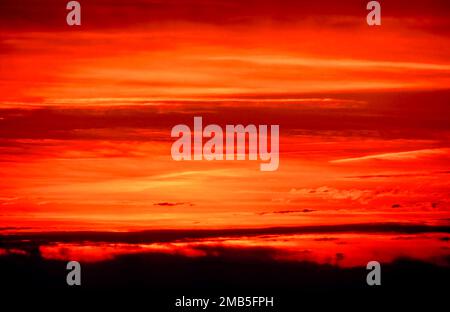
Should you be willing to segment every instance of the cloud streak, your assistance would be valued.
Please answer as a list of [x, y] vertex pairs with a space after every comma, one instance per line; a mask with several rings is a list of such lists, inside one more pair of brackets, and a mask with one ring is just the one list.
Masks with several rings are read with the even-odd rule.
[[342, 163], [359, 161], [370, 160], [386, 160], [395, 161], [408, 160], [412, 160], [429, 157], [437, 156], [448, 155], [450, 150], [445, 148], [440, 149], [428, 149], [411, 151], [392, 153], [386, 153], [382, 154], [370, 155], [359, 157], [348, 158], [333, 160], [329, 162], [333, 163]]

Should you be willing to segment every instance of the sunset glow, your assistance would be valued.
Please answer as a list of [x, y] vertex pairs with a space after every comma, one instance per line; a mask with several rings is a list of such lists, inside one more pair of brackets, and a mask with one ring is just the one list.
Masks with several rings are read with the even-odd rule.
[[[450, 28], [447, 3], [431, 0], [425, 9], [419, 2], [385, 1], [382, 27], [367, 27], [365, 6], [356, 1], [231, 1], [84, 1], [82, 26], [74, 29], [65, 24], [65, 1], [33, 1], [25, 5], [12, 0], [0, 1], [0, 230], [6, 241], [24, 233], [80, 231], [129, 232], [148, 230], [176, 230], [261, 229], [273, 227], [349, 225], [387, 223], [440, 227], [450, 225]], [[345, 266], [364, 265], [374, 257], [390, 262], [402, 256], [433, 262], [449, 255], [448, 236], [442, 233], [400, 233], [398, 240], [388, 232], [360, 235], [349, 230], [334, 236], [313, 234], [261, 235], [145, 243], [47, 241], [37, 248], [44, 259], [100, 261], [138, 252], [160, 252], [195, 257], [210, 255], [212, 245], [227, 248], [273, 247], [275, 260], [308, 260]], [[193, 126], [193, 116], [202, 116], [204, 124], [280, 125], [280, 159], [277, 171], [263, 172], [255, 161], [174, 161], [171, 156], [171, 128], [179, 123]], [[0, 255], [29, 252], [25, 249], [0, 245]]]

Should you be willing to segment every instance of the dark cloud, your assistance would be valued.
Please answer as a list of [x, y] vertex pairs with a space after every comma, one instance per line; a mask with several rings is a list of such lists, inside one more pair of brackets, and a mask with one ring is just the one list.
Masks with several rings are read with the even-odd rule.
[[288, 214], [303, 213], [307, 213], [316, 211], [317, 210], [307, 209], [303, 209], [301, 210], [282, 210], [270, 212], [261, 212], [257, 213], [260, 215], [273, 214]]
[[[97, 0], [95, 1], [80, 1], [82, 9], [82, 29], [98, 29], [125, 28], [145, 24], [160, 24], [166, 22], [185, 22], [202, 23], [218, 25], [231, 25], [271, 21], [283, 23], [290, 22], [300, 22], [306, 18], [312, 18], [323, 24], [329, 22], [322, 17], [335, 16], [343, 18], [333, 23], [335, 27], [347, 26], [345, 17], [355, 17], [363, 21], [366, 14], [366, 7], [367, 1], [357, 0], [348, 0], [344, 2], [337, 2], [332, 0], [310, 1], [284, 0], [230, 0], [226, 1], [216, 0], [167, 0], [163, 1], [141, 0]], [[75, 30], [66, 25], [65, 18], [67, 13], [66, 8], [67, 0], [29, 0], [25, 1], [3, 0], [0, 3], [0, 19], [3, 28], [13, 29], [56, 30]], [[407, 20], [418, 17], [427, 20], [431, 18], [440, 20], [442, 25], [429, 22], [425, 25], [429, 31], [443, 32], [448, 25], [445, 21], [449, 10], [448, 1], [439, 0], [419, 1], [398, 0], [382, 2], [383, 16]]]
[[338, 241], [339, 239], [340, 238], [330, 237], [323, 237], [314, 239], [316, 241]]
[[17, 233], [0, 237], [0, 244], [15, 243], [19, 241], [32, 241], [37, 244], [45, 244], [53, 242], [64, 242], [68, 243], [84, 241], [97, 242], [138, 243], [168, 242], [177, 240], [190, 239], [226, 237], [254, 236], [267, 235], [329, 233], [388, 233], [409, 234], [432, 233], [450, 233], [450, 226], [436, 226], [419, 224], [389, 223], [365, 223], [361, 224], [320, 225], [289, 227], [279, 227], [236, 229], [219, 229], [183, 230], [155, 230], [128, 232], [111, 232], [89, 231], [84, 232], [80, 231], [68, 232], [37, 232]]
[[193, 205], [188, 203], [182, 202], [158, 202], [160, 203], [156, 203], [153, 205], [160, 206], [168, 206], [168, 207], [184, 205]]
[[24, 230], [33, 229], [30, 227], [17, 227], [13, 226], [15, 227], [0, 227], [0, 231], [9, 231]]
[[[338, 100], [343, 99], [366, 101], [370, 106], [370, 114], [366, 106], [356, 107], [343, 107], [305, 105], [305, 102], [271, 105], [265, 103], [255, 110], [254, 103], [240, 102], [238, 106], [232, 100], [228, 102], [188, 103], [173, 101], [167, 101], [156, 106], [82, 107], [77, 108], [59, 107], [43, 107], [34, 109], [8, 108], [0, 109], [0, 139], [74, 139], [149, 140], [149, 134], [141, 131], [146, 129], [153, 131], [152, 140], [170, 140], [170, 129], [177, 124], [192, 124], [194, 116], [202, 115], [205, 123], [213, 123], [224, 126], [232, 120], [236, 124], [279, 124], [284, 134], [297, 135], [357, 135], [388, 139], [428, 139], [443, 140], [450, 131], [450, 124], [446, 114], [449, 110], [448, 101], [450, 90], [437, 92], [412, 92], [365, 94], [342, 94], [333, 96]], [[325, 95], [316, 94], [298, 96], [298, 98], [321, 97]], [[368, 178], [372, 176], [361, 176]]]
[[345, 256], [343, 253], [336, 253], [336, 261], [340, 261], [344, 260]]
[[[366, 267], [344, 268], [329, 264], [323, 265], [311, 262], [271, 261], [267, 258], [272, 252], [268, 249], [260, 249], [248, 248], [247, 251], [231, 249], [215, 249], [216, 254], [203, 258], [192, 258], [176, 255], [149, 253], [126, 255], [102, 262], [94, 263], [82, 263], [82, 291], [78, 291], [76, 302], [80, 303], [91, 289], [96, 291], [91, 293], [104, 307], [108, 302], [117, 305], [117, 298], [124, 298], [125, 294], [133, 293], [133, 300], [125, 300], [127, 309], [139, 299], [140, 308], [151, 303], [151, 310], [155, 310], [155, 306], [162, 305], [160, 311], [167, 311], [167, 307], [173, 306], [173, 297], [192, 294], [206, 296], [213, 293], [220, 295], [232, 293], [237, 296], [241, 293], [274, 296], [280, 306], [286, 307], [279, 311], [292, 311], [292, 306], [298, 306], [300, 293], [304, 305], [306, 298], [315, 294], [320, 296], [320, 300], [314, 296], [313, 306], [317, 307], [324, 298], [330, 299], [333, 294], [338, 296], [338, 300], [332, 300], [333, 308], [342, 301], [348, 310], [349, 303], [353, 302], [356, 294], [360, 300], [364, 294], [369, 300], [373, 299], [374, 289], [367, 286], [365, 279], [367, 272]], [[392, 263], [382, 264], [383, 287], [377, 294], [377, 301], [392, 296], [388, 302], [392, 303], [392, 298], [405, 294], [410, 298], [412, 293], [418, 293], [422, 299], [427, 294], [433, 294], [433, 300], [427, 300], [427, 305], [437, 300], [442, 292], [442, 304], [446, 304], [450, 268], [408, 259], [400, 259]], [[66, 261], [47, 261], [38, 257], [19, 255], [0, 256], [0, 273], [4, 284], [9, 286], [3, 290], [4, 299], [11, 292], [29, 299], [28, 292], [35, 294], [40, 291], [50, 289], [53, 297], [56, 290], [66, 290], [73, 300], [74, 289], [67, 289], [66, 278]], [[410, 301], [401, 299], [402, 308]], [[342, 259], [343, 255], [338, 253], [335, 260]], [[242, 259], [236, 256], [244, 251]], [[114, 300], [110, 301], [113, 293]]]

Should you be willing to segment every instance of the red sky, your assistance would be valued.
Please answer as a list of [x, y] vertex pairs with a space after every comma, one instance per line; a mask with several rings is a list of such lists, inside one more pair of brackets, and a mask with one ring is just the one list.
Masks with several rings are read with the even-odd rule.
[[[382, 1], [382, 27], [369, 27], [366, 23], [366, 1], [304, 1], [95, 1], [82, 1], [82, 26], [70, 27], [65, 24], [65, 1], [23, 1], [3, 0], [0, 4], [0, 227], [35, 227], [39, 229], [104, 229], [245, 227], [399, 221], [438, 224], [449, 222], [450, 126], [449, 120], [450, 46], [449, 4], [445, 1]], [[170, 130], [175, 124], [184, 123], [192, 126], [193, 116], [202, 116], [205, 124], [280, 124], [280, 166], [277, 172], [259, 172], [259, 162], [217, 162], [174, 162], [170, 155]]]

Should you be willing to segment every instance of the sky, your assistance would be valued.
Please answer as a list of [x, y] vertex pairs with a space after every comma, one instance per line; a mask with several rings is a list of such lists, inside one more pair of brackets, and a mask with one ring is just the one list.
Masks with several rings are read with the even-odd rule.
[[[81, 26], [66, 26], [66, 1], [25, 1], [1, 0], [0, 9], [0, 228], [12, 231], [85, 230], [129, 231], [147, 229], [184, 229], [251, 228], [283, 226], [351, 224], [385, 222], [443, 225], [449, 224], [450, 124], [450, 67], [449, 4], [445, 1], [400, 1], [382, 2], [382, 25], [370, 27], [366, 24], [366, 1], [225, 1], [214, 0], [164, 1], [81, 1]], [[193, 125], [193, 116], [203, 116], [203, 124], [280, 124], [280, 165], [276, 172], [261, 172], [256, 161], [173, 161], [170, 152], [172, 142], [169, 131], [177, 124]]]

